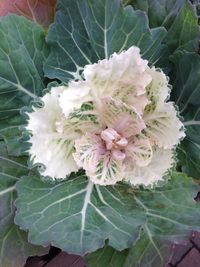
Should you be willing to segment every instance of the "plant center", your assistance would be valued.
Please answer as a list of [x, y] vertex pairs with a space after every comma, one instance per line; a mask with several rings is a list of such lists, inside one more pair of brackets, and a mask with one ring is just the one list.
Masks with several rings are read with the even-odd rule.
[[124, 137], [122, 136], [116, 131], [112, 128], [107, 128], [101, 132], [101, 137], [105, 144], [107, 150], [111, 151], [113, 158], [115, 158], [117, 160], [124, 160], [126, 156], [125, 151], [125, 149], [128, 144], [128, 140]]

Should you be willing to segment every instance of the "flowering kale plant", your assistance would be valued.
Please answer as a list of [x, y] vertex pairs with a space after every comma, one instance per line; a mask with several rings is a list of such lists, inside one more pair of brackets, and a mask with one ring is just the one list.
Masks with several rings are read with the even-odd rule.
[[[200, 174], [200, 58], [198, 51], [199, 28], [198, 23], [198, 5], [185, 0], [158, 1], [154, 0], [134, 1], [106, 0], [58, 0], [55, 17], [48, 29], [55, 7], [56, 1], [35, 2], [34, 7], [30, 6], [28, 0], [17, 3], [7, 3], [1, 11], [0, 28], [0, 167], [0, 244], [1, 250], [0, 267], [21, 267], [27, 256], [42, 252], [50, 244], [56, 246], [69, 253], [85, 255], [89, 267], [129, 267], [162, 266], [167, 258], [170, 242], [180, 242], [193, 230], [200, 230], [200, 206], [194, 199], [198, 191], [198, 182]], [[5, 15], [10, 11], [18, 14]]]

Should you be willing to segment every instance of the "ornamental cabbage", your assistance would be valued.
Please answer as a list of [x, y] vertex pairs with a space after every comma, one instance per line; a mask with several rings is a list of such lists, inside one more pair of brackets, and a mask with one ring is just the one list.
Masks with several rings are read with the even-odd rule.
[[138, 47], [132, 47], [119, 54], [115, 53], [108, 59], [101, 60], [97, 63], [85, 66], [82, 75], [82, 80], [76, 81], [71, 81], [66, 85], [55, 87], [41, 99], [45, 105], [41, 108], [34, 107], [33, 113], [28, 113], [29, 118], [27, 128], [31, 134], [29, 141], [31, 145], [29, 151], [33, 164], [42, 164], [46, 167], [40, 170], [42, 175], [49, 176], [53, 179], [65, 179], [72, 172], [84, 169], [88, 177], [93, 183], [101, 185], [113, 185], [122, 180], [134, 186], [140, 185], [153, 187], [159, 181], [163, 180], [165, 175], [173, 166], [175, 162], [175, 149], [177, 145], [184, 136], [184, 128], [179, 118], [174, 103], [168, 101], [171, 89], [167, 76], [159, 69], [148, 66], [148, 61], [141, 58], [140, 51]]

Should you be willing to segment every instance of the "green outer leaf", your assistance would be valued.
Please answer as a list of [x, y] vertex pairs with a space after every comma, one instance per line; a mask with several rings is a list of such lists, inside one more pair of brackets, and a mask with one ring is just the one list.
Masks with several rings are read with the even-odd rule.
[[23, 157], [22, 158], [8, 157], [6, 147], [4, 142], [0, 142], [0, 204], [1, 202], [0, 209], [0, 267], [20, 267], [24, 264], [26, 259], [28, 256], [45, 252], [42, 248], [29, 244], [27, 240], [27, 235], [16, 226], [13, 221], [15, 212], [15, 209], [13, 205], [13, 201], [16, 197], [15, 188], [15, 183], [19, 180], [20, 176], [27, 174], [28, 170], [25, 164], [27, 159]]
[[152, 240], [151, 241], [147, 232], [144, 232], [141, 237], [137, 242], [135, 245], [130, 248], [128, 256], [123, 267], [159, 267], [164, 266], [164, 262], [165, 264], [169, 258], [170, 252], [170, 246], [168, 242], [166, 240], [156, 237], [153, 238], [153, 243]]
[[84, 176], [78, 176], [76, 177], [55, 185], [42, 182], [38, 177], [26, 177], [21, 179], [17, 184], [18, 198], [16, 204], [18, 211], [16, 215], [15, 222], [25, 229], [29, 229], [29, 237], [30, 241], [36, 244], [52, 244], [70, 253], [79, 254], [84, 254], [88, 252], [93, 251], [104, 245], [105, 239], [109, 238], [109, 244], [117, 249], [123, 249], [130, 246], [133, 241], [137, 239], [140, 226], [144, 222], [144, 217], [141, 213], [141, 208], [132, 199], [133, 195], [128, 193], [128, 186], [119, 185], [115, 187], [96, 187]]
[[183, 50], [192, 51], [197, 51], [198, 49], [200, 34], [200, 29], [198, 25], [198, 20], [194, 6], [192, 6], [190, 2], [186, 0], [184, 5], [180, 8], [178, 12], [174, 13], [173, 8], [171, 13], [165, 22], [164, 25], [167, 28], [168, 32], [167, 36], [166, 36], [165, 40], [171, 52], [175, 51], [176, 49]]
[[165, 41], [169, 48], [172, 53], [177, 49], [182, 50], [186, 49], [188, 51], [197, 51], [198, 47], [198, 43], [200, 35], [200, 32], [198, 24], [198, 19], [196, 13], [196, 9], [189, 0], [141, 0], [134, 0], [130, 1], [124, 1], [124, 4], [132, 4], [134, 8], [145, 11], [148, 15], [150, 27], [155, 27], [164, 26], [168, 32]]
[[[154, 238], [154, 242], [159, 249], [159, 254], [150, 240], [147, 233], [143, 232], [140, 237], [140, 239], [136, 241], [135, 245], [128, 249], [121, 251], [117, 251], [110, 247], [106, 245], [103, 249], [100, 249], [93, 253], [86, 255], [86, 260], [88, 264], [87, 267], [100, 267], [104, 266], [109, 267], [159, 267], [164, 266], [163, 264], [169, 259], [170, 251], [170, 247], [168, 243], [164, 240], [159, 240], [158, 238]], [[162, 259], [159, 257], [162, 256]]]
[[[186, 133], [188, 134], [184, 141], [183, 141], [178, 149], [178, 155], [179, 163], [181, 167], [182, 171], [193, 177], [197, 179], [200, 179], [200, 148], [199, 141], [197, 142], [192, 139], [189, 133], [196, 132], [196, 137], [199, 136], [199, 127], [193, 127], [195, 126], [192, 127], [187, 127], [187, 131]], [[198, 128], [198, 130], [194, 129], [197, 128]]]
[[154, 237], [162, 237], [168, 240], [178, 240], [186, 235], [190, 230], [200, 230], [199, 222], [200, 216], [199, 206], [195, 203], [194, 198], [197, 190], [196, 186], [191, 179], [180, 173], [174, 173], [170, 181], [163, 187], [154, 190], [131, 189], [128, 185], [120, 184], [114, 187], [110, 186], [102, 187], [94, 186], [83, 176], [77, 176], [59, 184], [50, 184], [42, 182], [38, 177], [24, 177], [17, 184], [18, 198], [16, 202], [17, 210], [15, 221], [18, 225], [24, 229], [29, 230], [29, 240], [35, 244], [46, 245], [50, 243], [70, 253], [83, 254], [93, 251], [103, 246], [105, 240], [109, 238], [108, 244], [117, 250], [121, 250], [127, 248], [136, 241], [139, 235], [141, 225], [147, 233], [148, 237], [155, 249], [159, 253], [159, 249], [154, 241]]
[[37, 96], [41, 96], [44, 87], [43, 66], [43, 62], [49, 52], [46, 44], [45, 43], [45, 34], [43, 29], [35, 23], [26, 19], [26, 18], [15, 15], [11, 15], [0, 18], [0, 99], [0, 135], [4, 137], [8, 147], [9, 154], [16, 155], [21, 155], [21, 143], [19, 142], [20, 136], [19, 126], [24, 123], [23, 119], [20, 115], [20, 109], [25, 105], [29, 105], [31, 100], [35, 99]]
[[160, 188], [151, 191], [145, 190], [135, 190], [135, 199], [137, 203], [142, 206], [147, 217], [147, 223], [143, 226], [149, 236], [150, 241], [155, 236], [162, 237], [168, 240], [178, 241], [188, 234], [191, 230], [199, 229], [199, 225], [200, 213], [199, 204], [195, 202], [194, 198], [197, 193], [198, 187], [192, 180], [184, 174], [174, 172], [171, 177], [167, 184]]
[[13, 216], [13, 207], [12, 203], [14, 198], [15, 198], [15, 184], [22, 175], [28, 174], [28, 169], [25, 163], [27, 159], [23, 157], [24, 158], [20, 158], [8, 157], [6, 148], [5, 144], [1, 140], [0, 145], [0, 186], [1, 194], [0, 192], [1, 202], [1, 220], [1, 225], [4, 224], [4, 220], [6, 222], [5, 218], [9, 218]]
[[188, 53], [186, 52], [182, 53], [180, 52], [175, 54], [172, 58], [174, 65], [175, 72], [174, 75], [174, 87], [172, 93], [172, 100], [174, 100], [179, 107], [180, 115], [183, 116], [185, 121], [184, 124], [186, 128], [186, 137], [181, 144], [179, 148], [179, 153], [180, 165], [182, 166], [182, 170], [189, 175], [194, 177], [200, 179], [200, 118], [200, 77], [200, 55], [193, 53]]
[[137, 11], [137, 9], [145, 11], [148, 15], [150, 27], [158, 27], [166, 23], [165, 22], [165, 21], [174, 18], [177, 14], [182, 6], [184, 5], [185, 1], [186, 0], [158, 0], [160, 1], [154, 0], [128, 0], [130, 1], [123, 0], [124, 5], [132, 5]]
[[40, 255], [45, 254], [46, 250], [44, 248], [30, 244], [27, 239], [27, 235], [24, 231], [20, 230], [11, 220], [10, 225], [7, 224], [7, 230], [4, 234], [4, 235], [5, 236], [1, 235], [0, 242], [0, 254], [1, 252], [0, 265], [2, 267], [23, 267], [26, 261], [29, 256]]
[[109, 267], [124, 267], [124, 264], [127, 258], [129, 253], [129, 249], [128, 249], [121, 251], [117, 251], [114, 249], [106, 245], [105, 246], [105, 247], [94, 252], [90, 254], [86, 255], [87, 266], [90, 267], [100, 267], [104, 266]]
[[68, 0], [60, 0], [58, 3], [58, 11], [56, 14], [55, 22], [51, 25], [47, 38], [48, 43], [51, 47], [51, 51], [44, 68], [46, 76], [50, 78], [56, 78], [66, 82], [70, 79], [80, 77], [80, 72], [85, 65], [96, 62], [100, 59], [108, 58], [112, 54], [126, 49], [133, 45], [141, 47], [142, 56], [147, 59], [152, 63], [156, 62], [167, 52], [165, 47], [160, 44], [167, 33], [164, 28], [157, 28], [151, 31], [148, 26], [148, 21], [144, 12], [138, 11], [134, 11], [132, 7], [122, 8], [120, 0], [76, 0], [72, 1]]

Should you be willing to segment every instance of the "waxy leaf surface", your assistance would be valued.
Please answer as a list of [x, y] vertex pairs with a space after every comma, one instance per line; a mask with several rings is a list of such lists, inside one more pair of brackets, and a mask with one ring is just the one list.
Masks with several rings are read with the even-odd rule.
[[174, 78], [174, 87], [172, 93], [172, 100], [174, 100], [179, 107], [180, 114], [184, 119], [184, 124], [186, 131], [186, 136], [181, 144], [178, 149], [180, 162], [178, 163], [182, 166], [182, 170], [191, 176], [195, 178], [200, 179], [200, 100], [199, 102], [200, 96], [200, 55], [193, 53], [183, 53], [179, 52], [174, 55], [172, 59], [175, 67]]
[[149, 29], [147, 17], [143, 11], [136, 11], [130, 6], [123, 8], [120, 0], [99, 0], [95, 1], [87, 0], [83, 1], [79, 0], [69, 1], [71, 0], [60, 0], [58, 3], [58, 10], [56, 14], [55, 21], [51, 26], [48, 33], [47, 41], [51, 47], [51, 51], [44, 68], [46, 76], [50, 78], [56, 78], [65, 82], [73, 78], [80, 78], [81, 71], [85, 65], [96, 62], [100, 59], [107, 58], [115, 52], [120, 52], [128, 48], [133, 45], [140, 47], [142, 56], [150, 61], [150, 64], [157, 62], [167, 53], [166, 47], [161, 43], [166, 34], [165, 28], [156, 28], [152, 30]]
[[17, 210], [15, 221], [18, 224], [24, 229], [29, 231], [29, 239], [33, 244], [44, 245], [52, 244], [68, 252], [82, 255], [96, 250], [104, 245], [106, 239], [109, 239], [108, 244], [119, 251], [129, 247], [138, 239], [141, 229], [144, 229], [149, 239], [154, 245], [158, 253], [159, 249], [153, 241], [154, 237], [161, 237], [165, 240], [179, 240], [192, 230], [200, 229], [199, 225], [200, 213], [199, 204], [195, 202], [194, 198], [197, 192], [197, 186], [193, 183], [191, 179], [180, 173], [174, 173], [170, 181], [164, 186], [155, 190], [133, 189], [126, 185], [122, 184], [115, 186], [106, 186], [102, 187], [93, 185], [85, 176], [77, 176], [58, 184], [44, 183], [40, 178], [32, 176], [22, 178], [17, 185], [18, 198], [16, 202]]
[[31, 245], [27, 239], [27, 234], [19, 229], [14, 223], [15, 208], [13, 202], [16, 198], [15, 185], [22, 175], [27, 175], [29, 171], [26, 165], [27, 158], [23, 157], [19, 158], [13, 157], [9, 157], [7, 152], [6, 145], [1, 140], [0, 145], [0, 204], [1, 202], [0, 209], [0, 267], [22, 267], [26, 261], [27, 257], [31, 255], [43, 253], [46, 251], [43, 248]]
[[8, 16], [0, 18], [0, 99], [0, 135], [3, 136], [8, 147], [8, 153], [17, 156], [22, 154], [22, 143], [20, 142], [21, 134], [19, 127], [25, 123], [23, 118], [20, 113], [21, 108], [26, 105], [30, 105], [30, 102], [36, 99], [37, 97], [42, 95], [42, 91], [45, 87], [43, 73], [43, 62], [49, 52], [49, 51], [45, 42], [45, 37], [44, 30], [37, 24], [26, 19], [13, 14]]

